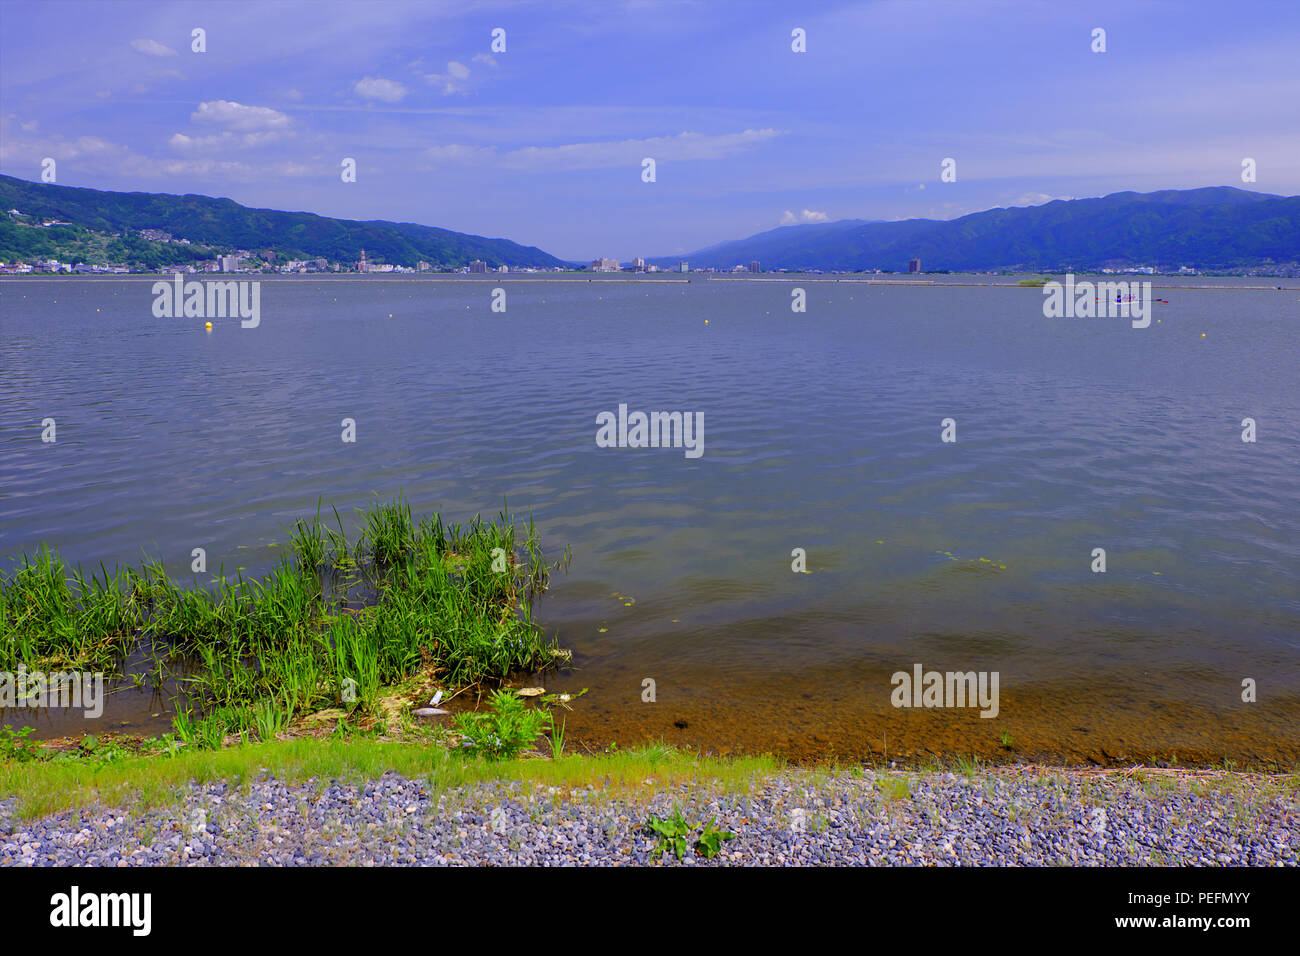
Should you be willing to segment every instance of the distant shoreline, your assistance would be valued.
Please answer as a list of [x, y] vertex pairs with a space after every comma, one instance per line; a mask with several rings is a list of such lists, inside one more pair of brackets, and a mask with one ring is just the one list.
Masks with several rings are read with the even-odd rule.
[[[929, 279], [880, 278], [851, 275], [840, 276], [811, 273], [794, 273], [755, 275], [700, 274], [682, 278], [611, 276], [585, 276], [577, 272], [561, 278], [516, 274], [413, 276], [312, 273], [301, 275], [247, 272], [243, 273], [180, 273], [186, 280], [207, 281], [341, 282], [358, 280], [415, 283], [469, 282], [520, 283], [628, 283], [689, 284], [693, 282], [805, 282], [862, 284], [898, 287], [936, 288], [1016, 288], [1041, 292], [1041, 286], [1019, 284], [1024, 280], [1013, 276], [998, 276], [999, 281], [949, 281]], [[1101, 277], [1111, 281], [1149, 281], [1153, 289], [1234, 291], [1300, 291], [1300, 284], [1282, 285], [1163, 284], [1158, 280], [1172, 277], [1125, 273], [1075, 272], [1076, 276]], [[36, 281], [168, 281], [175, 273], [121, 273], [100, 275], [14, 274], [0, 276], [0, 282], [11, 280]], [[1058, 273], [1046, 272], [1038, 275], [1053, 275]]]

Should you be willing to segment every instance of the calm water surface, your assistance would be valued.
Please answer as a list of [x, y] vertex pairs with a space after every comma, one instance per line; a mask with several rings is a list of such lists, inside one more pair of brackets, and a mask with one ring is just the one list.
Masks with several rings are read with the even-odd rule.
[[[343, 513], [403, 490], [417, 512], [439, 510], [450, 520], [530, 509], [550, 549], [572, 545], [574, 560], [539, 606], [539, 616], [575, 654], [575, 669], [545, 678], [549, 690], [591, 689], [567, 717], [570, 737], [594, 746], [657, 739], [724, 752], [770, 750], [796, 757], [964, 754], [1104, 763], [1135, 759], [1296, 763], [1300, 751], [1300, 289], [1247, 291], [1270, 280], [1191, 280], [1239, 288], [1204, 290], [1163, 278], [1151, 328], [1134, 330], [1126, 319], [1044, 319], [1040, 291], [1001, 284], [884, 285], [812, 279], [733, 281], [539, 281], [495, 275], [484, 279], [263, 279], [260, 327], [152, 317], [151, 278], [0, 281], [0, 554], [5, 562], [46, 542], [86, 566], [138, 563], [143, 551], [189, 581], [191, 549], [205, 547], [210, 569], [263, 571], [282, 554], [287, 526], [323, 501]], [[892, 708], [890, 674], [924, 668], [1000, 672], [1000, 714], [984, 720], [973, 710]], [[600, 449], [595, 443], [597, 413], [628, 409], [703, 412], [705, 455], [689, 460], [680, 449]], [[109, 701], [108, 723], [156, 731], [166, 727], [165, 701], [123, 688]], [[59, 714], [5, 716], [64, 733]], [[791, 314], [790, 288], [808, 289], [808, 313]], [[791, 573], [791, 549], [806, 548], [810, 574]], [[44, 417], [57, 419], [57, 444], [39, 441]], [[1241, 702], [1242, 678], [1258, 681], [1258, 702]], [[495, 286], [507, 289], [507, 313], [489, 310]], [[356, 419], [357, 443], [340, 441], [342, 418]], [[942, 419], [956, 419], [957, 443], [940, 442]], [[1093, 548], [1106, 549], [1107, 573], [1091, 573]], [[1258, 422], [1258, 442], [1241, 441], [1244, 417]], [[642, 703], [642, 679], [656, 681], [657, 702]]]

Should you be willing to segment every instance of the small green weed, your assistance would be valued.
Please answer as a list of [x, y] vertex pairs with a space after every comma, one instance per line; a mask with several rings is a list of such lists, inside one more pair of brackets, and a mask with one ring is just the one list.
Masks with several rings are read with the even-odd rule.
[[678, 807], [672, 815], [664, 817], [650, 815], [645, 827], [660, 838], [651, 854], [657, 856], [667, 851], [672, 851], [678, 860], [682, 859], [686, 850], [688, 838], [695, 834], [696, 830], [702, 828], [699, 838], [694, 841], [694, 850], [709, 860], [719, 854], [722, 843], [735, 837], [734, 833], [718, 829], [715, 825], [716, 819], [712, 817], [704, 824], [689, 824]]
[[473, 713], [457, 715], [454, 721], [457, 730], [466, 738], [463, 749], [467, 753], [484, 755], [492, 759], [512, 759], [535, 741], [537, 737], [553, 727], [553, 719], [549, 712], [528, 708], [524, 701], [511, 692], [498, 690], [493, 694], [490, 705], [492, 713]]
[[715, 818], [711, 818], [704, 826], [701, 836], [696, 844], [696, 850], [706, 858], [710, 859], [718, 855], [722, 843], [735, 838], [736, 834], [732, 832], [718, 829], [715, 825]]
[[42, 755], [41, 749], [32, 746], [26, 742], [25, 738], [33, 732], [34, 728], [28, 726], [18, 730], [6, 725], [0, 725], [0, 761], [26, 762], [41, 759]]

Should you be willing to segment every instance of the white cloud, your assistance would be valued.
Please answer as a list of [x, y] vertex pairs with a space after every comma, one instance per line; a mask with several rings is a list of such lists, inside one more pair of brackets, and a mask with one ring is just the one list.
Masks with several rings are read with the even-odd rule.
[[74, 159], [91, 160], [101, 160], [129, 155], [130, 151], [127, 147], [93, 136], [83, 136], [71, 139], [54, 136], [41, 139], [27, 139], [12, 135], [0, 136], [0, 160], [18, 165], [37, 164], [45, 157], [51, 157], [59, 161]]
[[286, 114], [267, 107], [247, 106], [231, 101], [217, 100], [201, 102], [197, 111], [191, 114], [191, 120], [197, 123], [204, 123], [223, 126], [230, 130], [247, 132], [287, 128], [291, 122]]
[[130, 41], [132, 48], [143, 54], [161, 57], [178, 55], [176, 51], [154, 40], [145, 38], [141, 38]]
[[1012, 205], [1017, 206], [1032, 206], [1041, 205], [1056, 200], [1067, 200], [1075, 198], [1071, 196], [1050, 195], [1050, 194], [1038, 192], [1030, 192], [1022, 195], [1016, 199]]
[[366, 99], [374, 99], [389, 102], [398, 102], [408, 93], [407, 88], [399, 82], [383, 78], [367, 76], [357, 81], [354, 86], [354, 92]]
[[[210, 125], [200, 132], [179, 132], [172, 134], [162, 155], [145, 155], [124, 144], [93, 135], [67, 137], [57, 134], [40, 135], [38, 126], [14, 115], [0, 116], [0, 167], [36, 168], [44, 157], [75, 162], [80, 174], [89, 178], [123, 178], [138, 182], [142, 188], [153, 189], [158, 177], [190, 177], [216, 183], [262, 181], [268, 176], [298, 179], [323, 177], [333, 170], [333, 163], [317, 158], [285, 156], [283, 151], [270, 151], [249, 162], [236, 151], [248, 151], [272, 142], [302, 139], [302, 134], [287, 124], [287, 118], [271, 110], [222, 101], [202, 103], [193, 117]], [[212, 124], [223, 124], [232, 128], [214, 128]]]
[[803, 209], [798, 215], [788, 209], [783, 213], [780, 224], [784, 226], [797, 224], [810, 223], [829, 222], [829, 216], [825, 212]]
[[435, 86], [441, 85], [443, 94], [448, 95], [466, 93], [467, 89], [464, 81], [470, 77], [470, 69], [458, 61], [448, 61], [446, 68], [446, 72], [441, 74], [434, 73], [423, 75], [425, 80]]
[[[16, 121], [0, 116], [0, 164], [36, 167], [44, 157], [52, 157], [60, 161], [75, 159], [82, 174], [91, 176], [134, 177], [148, 190], [159, 176], [195, 177], [214, 182], [263, 182], [268, 175], [297, 178], [325, 176], [334, 169], [331, 163], [319, 163], [312, 166], [286, 159], [248, 163], [233, 159], [205, 155], [170, 157], [155, 157], [142, 155], [125, 145], [90, 135], [69, 139], [56, 136], [29, 138], [11, 128]], [[239, 141], [251, 136], [277, 136], [277, 133], [246, 134], [240, 137], [227, 132], [211, 139], [226, 137]], [[174, 147], [177, 143], [202, 144], [202, 138], [191, 138], [178, 134], [172, 138]]]
[[167, 142], [173, 150], [180, 152], [212, 151], [222, 149], [245, 149], [258, 147], [283, 138], [285, 134], [277, 130], [237, 133], [227, 130], [214, 135], [192, 137], [183, 133], [174, 133]]
[[[622, 166], [639, 168], [642, 158], [650, 157], [659, 162], [724, 159], [780, 135], [778, 131], [771, 129], [750, 130], [737, 133], [714, 135], [685, 132], [672, 136], [614, 141], [576, 143], [554, 146], [531, 146], [502, 151], [495, 148], [458, 145], [435, 146], [426, 150], [426, 155], [437, 163], [470, 163], [531, 171], [550, 170], [610, 168]], [[805, 215], [824, 215], [805, 210]]]
[[481, 63], [491, 67], [499, 66], [496, 58], [490, 54], [479, 52], [472, 57], [472, 62]]

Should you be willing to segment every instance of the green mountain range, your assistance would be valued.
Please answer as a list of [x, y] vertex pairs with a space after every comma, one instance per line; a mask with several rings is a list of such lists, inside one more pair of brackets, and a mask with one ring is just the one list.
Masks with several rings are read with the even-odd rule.
[[[757, 259], [765, 270], [906, 271], [911, 258], [919, 258], [924, 271], [1056, 271], [1151, 266], [1166, 272], [1185, 266], [1204, 271], [1245, 269], [1295, 271], [1300, 268], [1300, 197], [1284, 197], [1225, 187], [1145, 193], [1121, 192], [1100, 198], [1053, 201], [1040, 206], [992, 209], [952, 220], [844, 221], [783, 227], [679, 256], [649, 260], [669, 268], [685, 257], [693, 268], [729, 269]], [[307, 213], [248, 208], [233, 201], [202, 196], [115, 192], [36, 183], [0, 174], [0, 262], [45, 259], [94, 264], [121, 263], [148, 270], [194, 263], [246, 249], [272, 261], [322, 258], [332, 262], [354, 263], [365, 248], [369, 261], [414, 267], [422, 260], [437, 269], [455, 269], [479, 258], [490, 266], [561, 268], [573, 265], [534, 247], [410, 223], [340, 220]], [[140, 235], [141, 230], [159, 230], [191, 243], [162, 242]]]
[[[478, 258], [492, 267], [564, 267], [565, 262], [534, 247], [526, 247], [504, 239], [490, 239], [412, 223], [331, 219], [310, 213], [248, 208], [233, 201], [189, 194], [122, 193], [31, 182], [0, 174], [0, 261], [52, 258], [90, 262], [127, 261], [150, 269], [198, 261], [221, 252], [272, 250], [282, 259], [323, 259], [353, 263], [364, 248], [369, 261], [414, 267], [422, 260], [437, 268], [459, 268]], [[147, 241], [136, 233], [154, 228], [191, 241], [191, 246]], [[59, 220], [68, 224], [39, 228], [40, 221]], [[13, 208], [25, 215], [20, 219], [4, 214]]]
[[783, 227], [686, 255], [649, 261], [669, 267], [684, 258], [693, 267], [728, 269], [757, 259], [764, 269], [847, 271], [862, 270], [907, 271], [910, 258], [919, 258], [924, 271], [1055, 271], [1150, 266], [1169, 272], [1185, 265], [1202, 270], [1259, 268], [1300, 263], [1300, 197], [1283, 197], [1224, 187], [1144, 193], [1122, 192], [1094, 199], [1058, 200], [1034, 207], [993, 209], [946, 221], [918, 219], [889, 222], [854, 220]]

